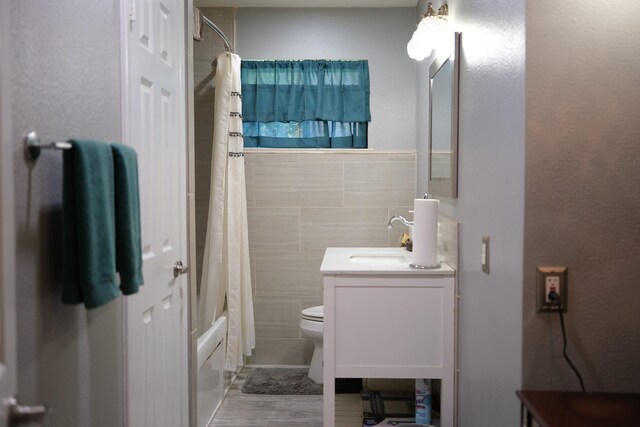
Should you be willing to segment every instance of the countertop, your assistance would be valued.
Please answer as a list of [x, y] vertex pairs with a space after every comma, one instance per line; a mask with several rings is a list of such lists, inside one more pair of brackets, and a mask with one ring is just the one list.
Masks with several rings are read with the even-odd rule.
[[[342, 274], [371, 274], [375, 275], [382, 274], [410, 275], [423, 276], [433, 275], [444, 276], [452, 276], [456, 273], [451, 267], [442, 261], [439, 268], [429, 269], [417, 269], [409, 266], [412, 260], [412, 253], [403, 248], [393, 247], [391, 248], [353, 247], [351, 248], [327, 248], [323, 260], [320, 271], [323, 275]], [[398, 256], [402, 256], [406, 257], [406, 263], [400, 263], [392, 264], [381, 262], [352, 262], [350, 258], [354, 255], [365, 256], [369, 254], [373, 255], [383, 253]]]

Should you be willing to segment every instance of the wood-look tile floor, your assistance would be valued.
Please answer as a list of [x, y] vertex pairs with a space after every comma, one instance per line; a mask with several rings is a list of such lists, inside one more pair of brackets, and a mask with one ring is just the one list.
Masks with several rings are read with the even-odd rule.
[[[242, 386], [251, 368], [245, 368], [238, 375], [209, 427], [236, 426], [251, 427], [255, 426], [280, 427], [323, 427], [323, 412], [322, 395], [268, 395], [246, 394], [241, 392]], [[362, 427], [360, 395], [354, 394], [347, 394], [345, 395], [338, 395], [336, 403], [336, 427]]]

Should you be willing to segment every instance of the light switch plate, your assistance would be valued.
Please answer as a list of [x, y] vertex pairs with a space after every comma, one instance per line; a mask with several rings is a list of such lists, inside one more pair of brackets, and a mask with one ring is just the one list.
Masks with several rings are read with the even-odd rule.
[[489, 236], [483, 236], [482, 240], [482, 244], [481, 261], [482, 271], [487, 274], [489, 274], [489, 252], [489, 243], [490, 239]]

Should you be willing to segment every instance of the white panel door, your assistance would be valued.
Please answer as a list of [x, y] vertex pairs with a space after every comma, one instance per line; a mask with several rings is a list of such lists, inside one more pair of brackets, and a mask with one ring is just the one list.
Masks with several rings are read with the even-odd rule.
[[14, 251], [15, 243], [13, 217], [13, 196], [12, 164], [13, 158], [11, 138], [11, 130], [9, 126], [10, 116], [10, 99], [8, 95], [9, 87], [8, 75], [9, 71], [9, 51], [8, 47], [9, 31], [8, 2], [0, 2], [0, 427], [8, 427], [8, 402], [15, 392], [16, 367], [15, 363], [16, 347], [15, 324], [15, 296]]
[[186, 259], [187, 247], [186, 204], [186, 150], [184, 68], [185, 57], [184, 40], [184, 4], [182, 0], [131, 0], [131, 4], [125, 0], [123, 19], [126, 23], [125, 70], [124, 134], [125, 143], [135, 148], [138, 154], [140, 185], [144, 283], [138, 294], [126, 298], [126, 388], [127, 426], [132, 427], [187, 427], [188, 420], [187, 380], [188, 376], [187, 343], [188, 334], [187, 289], [187, 275], [174, 278], [173, 264]]

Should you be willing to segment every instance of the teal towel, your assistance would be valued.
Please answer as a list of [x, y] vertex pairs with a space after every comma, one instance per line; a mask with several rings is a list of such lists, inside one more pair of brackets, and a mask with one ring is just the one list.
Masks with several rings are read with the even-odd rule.
[[121, 281], [120, 288], [124, 294], [128, 295], [138, 292], [139, 286], [143, 284], [140, 209], [138, 178], [137, 154], [133, 148], [119, 144], [112, 144], [114, 163], [115, 185], [116, 235], [116, 265]]
[[70, 140], [73, 149], [64, 151], [63, 160], [63, 274], [62, 301], [66, 304], [77, 304], [83, 302], [87, 308], [94, 308], [105, 304], [120, 295], [115, 276], [115, 256], [116, 250], [114, 180], [114, 166], [111, 146], [103, 143], [85, 140]]

